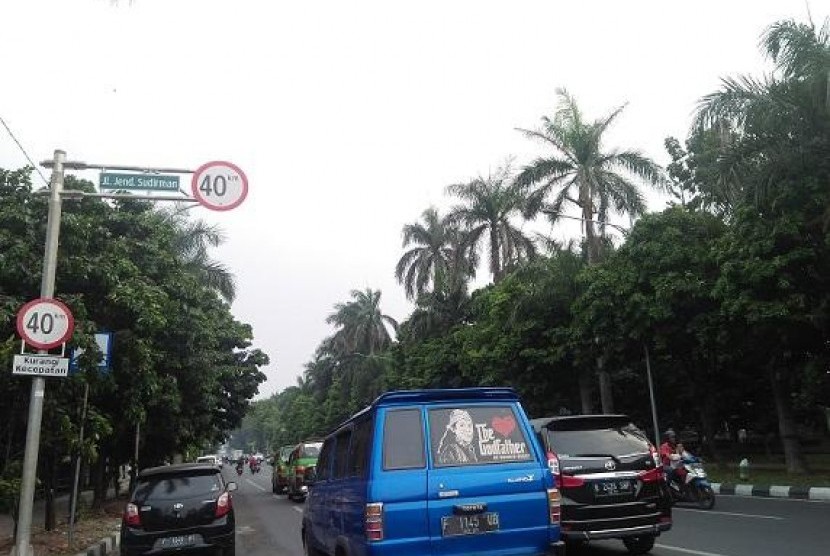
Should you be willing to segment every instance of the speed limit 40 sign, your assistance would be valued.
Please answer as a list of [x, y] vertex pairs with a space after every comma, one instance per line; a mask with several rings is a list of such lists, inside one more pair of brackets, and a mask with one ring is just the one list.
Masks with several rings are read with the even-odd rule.
[[55, 299], [38, 298], [27, 303], [17, 313], [16, 327], [19, 334], [27, 344], [39, 349], [50, 349], [56, 347], [69, 340], [74, 330], [74, 317], [66, 305]]
[[205, 207], [212, 210], [223, 211], [232, 209], [240, 205], [246, 198], [248, 191], [248, 180], [243, 171], [237, 166], [229, 162], [221, 161], [215, 161], [204, 164], [195, 171], [192, 178], [192, 192], [194, 197]]

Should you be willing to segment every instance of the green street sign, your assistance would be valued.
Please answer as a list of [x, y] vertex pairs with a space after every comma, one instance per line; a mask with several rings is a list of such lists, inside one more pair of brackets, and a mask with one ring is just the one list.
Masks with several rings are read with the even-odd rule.
[[147, 174], [101, 173], [99, 178], [99, 185], [101, 189], [118, 190], [145, 190], [168, 191], [179, 191], [179, 176]]

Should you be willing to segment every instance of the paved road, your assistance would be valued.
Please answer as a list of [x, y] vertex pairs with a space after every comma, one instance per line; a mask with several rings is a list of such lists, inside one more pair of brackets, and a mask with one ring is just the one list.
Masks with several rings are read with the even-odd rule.
[[[828, 556], [830, 552], [830, 503], [720, 496], [715, 509], [708, 511], [675, 507], [674, 529], [659, 537], [652, 556]], [[271, 494], [270, 487], [271, 468], [264, 466], [260, 474], [252, 475], [247, 471], [240, 477], [226, 467], [226, 477], [237, 482], [240, 488], [233, 496], [237, 519], [237, 553], [241, 556], [301, 556], [302, 550], [299, 534], [302, 505], [288, 501], [285, 497]], [[568, 556], [621, 556], [627, 553], [620, 541], [604, 541], [591, 544], [579, 550], [570, 551]]]

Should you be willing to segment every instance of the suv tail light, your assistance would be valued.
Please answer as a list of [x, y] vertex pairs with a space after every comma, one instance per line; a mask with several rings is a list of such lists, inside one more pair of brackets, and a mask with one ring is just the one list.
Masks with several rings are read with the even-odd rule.
[[368, 503], [365, 507], [365, 519], [364, 524], [366, 537], [368, 541], [375, 542], [383, 540], [384, 536], [383, 511], [383, 503]]
[[559, 524], [561, 519], [561, 495], [558, 489], [555, 488], [551, 489], [547, 489], [547, 493], [549, 508], [549, 516], [550, 524]]
[[232, 499], [229, 492], [223, 492], [217, 500], [216, 504], [215, 517], [217, 518], [222, 517], [228, 514], [232, 507]]
[[141, 521], [139, 511], [137, 505], [132, 503], [128, 503], [125, 509], [123, 519], [126, 524], [131, 527], [141, 527]]

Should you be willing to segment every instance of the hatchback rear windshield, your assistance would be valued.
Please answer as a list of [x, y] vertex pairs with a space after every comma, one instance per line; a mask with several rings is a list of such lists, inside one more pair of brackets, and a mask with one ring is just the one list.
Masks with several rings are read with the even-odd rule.
[[626, 426], [628, 427], [584, 430], [548, 430], [550, 444], [553, 449], [560, 457], [621, 456], [640, 453], [646, 453], [650, 450], [648, 443], [637, 428]]
[[152, 500], [165, 500], [203, 496], [214, 497], [221, 489], [221, 482], [216, 474], [209, 475], [169, 476], [155, 476], [140, 480], [135, 493], [135, 499], [143, 501]]
[[528, 461], [533, 458], [530, 445], [524, 431], [511, 406], [465, 406], [429, 410], [429, 417], [432, 457], [436, 467]]
[[320, 450], [322, 446], [322, 442], [319, 443], [305, 444], [302, 449], [301, 454], [301, 458], [314, 458], [319, 457]]

